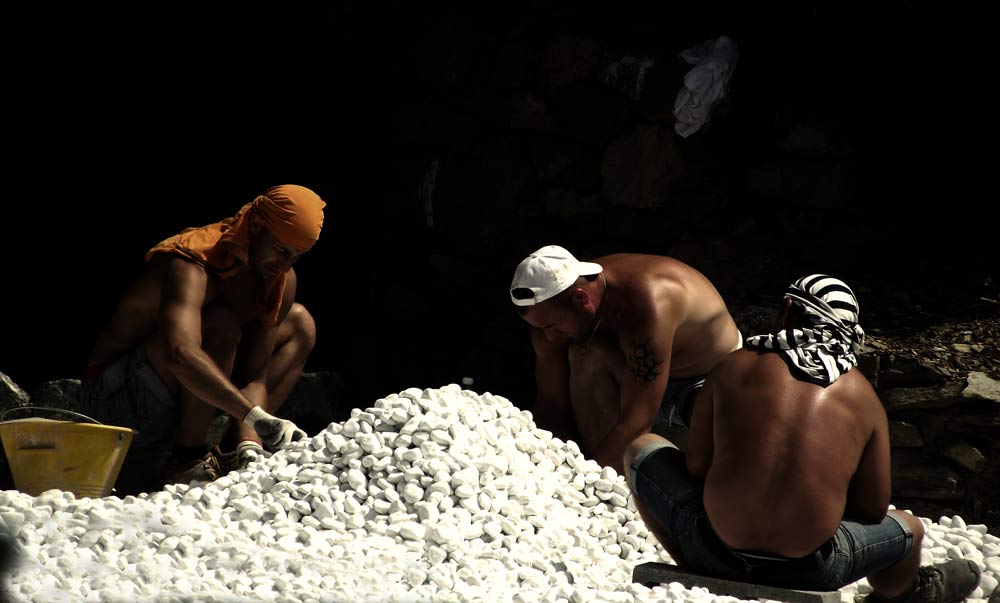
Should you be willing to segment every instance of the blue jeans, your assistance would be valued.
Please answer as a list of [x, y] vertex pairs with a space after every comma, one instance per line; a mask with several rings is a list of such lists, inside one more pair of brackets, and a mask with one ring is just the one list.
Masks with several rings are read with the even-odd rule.
[[905, 558], [911, 550], [913, 537], [908, 525], [896, 511], [891, 511], [878, 523], [870, 524], [844, 519], [831, 539], [811, 554], [800, 558], [789, 558], [768, 553], [734, 550], [724, 543], [712, 527], [703, 505], [703, 482], [687, 473], [683, 453], [671, 445], [651, 444], [641, 450], [630, 465], [629, 478], [633, 491], [643, 506], [671, 537], [691, 569], [722, 578], [766, 585], [807, 590], [832, 591], [891, 566]]

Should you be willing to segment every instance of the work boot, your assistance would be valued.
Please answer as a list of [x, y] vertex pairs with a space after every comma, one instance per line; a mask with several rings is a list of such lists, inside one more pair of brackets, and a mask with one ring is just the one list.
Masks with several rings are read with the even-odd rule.
[[261, 445], [256, 442], [249, 440], [244, 440], [239, 443], [234, 451], [226, 452], [222, 452], [219, 448], [215, 448], [215, 453], [219, 463], [221, 471], [221, 475], [225, 475], [232, 471], [240, 471], [246, 469], [250, 463], [268, 458], [271, 455], [263, 449]]
[[222, 474], [218, 459], [212, 451], [208, 451], [203, 457], [182, 463], [172, 457], [168, 460], [164, 468], [165, 484], [176, 483], [186, 484], [192, 481], [211, 482], [219, 478]]
[[[975, 590], [979, 583], [981, 572], [978, 566], [973, 561], [965, 559], [958, 559], [919, 568], [917, 573], [915, 587], [911, 594], [899, 603], [959, 603]], [[886, 600], [872, 593], [866, 600], [870, 603], [880, 603]]]

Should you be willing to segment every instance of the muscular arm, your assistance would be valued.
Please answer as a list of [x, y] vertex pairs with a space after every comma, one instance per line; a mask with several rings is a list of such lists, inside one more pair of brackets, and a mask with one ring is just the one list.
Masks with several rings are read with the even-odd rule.
[[207, 275], [201, 266], [181, 259], [171, 259], [166, 267], [162, 286], [159, 319], [160, 327], [164, 334], [167, 348], [166, 361], [168, 369], [175, 375], [180, 384], [199, 399], [226, 412], [241, 421], [253, 405], [227, 377], [202, 348], [202, 312], [207, 290]]
[[531, 340], [536, 360], [536, 399], [533, 413], [537, 426], [552, 431], [554, 435], [566, 441], [577, 439], [577, 432], [569, 396], [569, 361], [566, 345], [550, 341], [546, 337], [541, 329], [531, 328]]
[[671, 345], [675, 323], [670, 323], [670, 328], [650, 324], [637, 330], [637, 336], [625, 336], [620, 339], [621, 347], [626, 359], [626, 372], [621, 385], [621, 410], [618, 422], [594, 450], [595, 460], [605, 466], [612, 466], [622, 474], [621, 460], [628, 444], [641, 434], [649, 431], [660, 407], [668, 379], [670, 363]]
[[240, 364], [236, 369], [241, 387], [241, 391], [253, 404], [268, 409], [269, 392], [267, 388], [269, 362], [273, 356], [278, 332], [278, 326], [288, 313], [293, 304], [297, 287], [297, 278], [294, 270], [290, 269], [287, 275], [283, 297], [278, 319], [274, 326], [266, 327], [258, 322], [245, 329], [244, 339], [238, 359]]

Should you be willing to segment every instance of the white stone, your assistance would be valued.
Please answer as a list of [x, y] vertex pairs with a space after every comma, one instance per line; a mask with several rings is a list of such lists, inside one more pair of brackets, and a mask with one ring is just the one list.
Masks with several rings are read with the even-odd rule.
[[422, 524], [411, 521], [409, 522], [405, 522], [400, 528], [400, 535], [404, 538], [411, 540], [423, 540], [426, 533], [426, 529]]
[[988, 573], [985, 573], [981, 575], [979, 586], [984, 593], [991, 593], [998, 587], [998, 581], [997, 577]]
[[[371, 409], [353, 409], [350, 419], [211, 484], [172, 485], [161, 492], [124, 499], [81, 499], [53, 490], [34, 498], [15, 491], [0, 491], [0, 525], [17, 537], [22, 561], [4, 583], [16, 601], [70, 600], [342, 601], [573, 601], [701, 603], [732, 603], [739, 600], [679, 586], [649, 588], [630, 582], [631, 568], [646, 560], [672, 561], [641, 521], [623, 477], [582, 456], [576, 443], [560, 441], [534, 426], [532, 417], [502, 397], [449, 386], [438, 389], [412, 389], [377, 400]], [[927, 534], [921, 556], [926, 563], [963, 555], [985, 569], [980, 595], [986, 595], [1000, 573], [1000, 541], [980, 524], [969, 525], [955, 515], [936, 522], [920, 517]], [[870, 588], [864, 580], [841, 590], [845, 602]]]
[[367, 481], [366, 475], [357, 469], [350, 469], [347, 473], [347, 482], [352, 489], [356, 491], [361, 491], [365, 489]]

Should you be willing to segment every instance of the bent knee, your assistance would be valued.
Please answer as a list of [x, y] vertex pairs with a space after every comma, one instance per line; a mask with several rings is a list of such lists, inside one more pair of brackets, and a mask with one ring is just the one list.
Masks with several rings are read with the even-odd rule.
[[594, 367], [600, 367], [613, 373], [618, 373], [617, 369], [624, 366], [624, 357], [616, 340], [602, 334], [595, 337], [587, 344], [580, 342], [570, 344], [573, 353], [569, 353], [570, 371], [578, 371]]
[[315, 345], [316, 337], [316, 326], [315, 321], [311, 314], [302, 304], [294, 302], [282, 323], [282, 329], [287, 331], [288, 337], [296, 340], [310, 349]]
[[924, 525], [917, 517], [910, 513], [905, 511], [896, 510], [892, 512], [894, 516], [904, 522], [912, 533], [913, 539], [912, 538], [913, 549], [918, 550], [922, 541], [925, 531]]
[[633, 440], [627, 447], [623, 457], [623, 465], [626, 471], [631, 471], [631, 467], [632, 463], [641, 451], [647, 446], [655, 444], [660, 444], [671, 445], [670, 441], [658, 435], [651, 433], [644, 433]]

